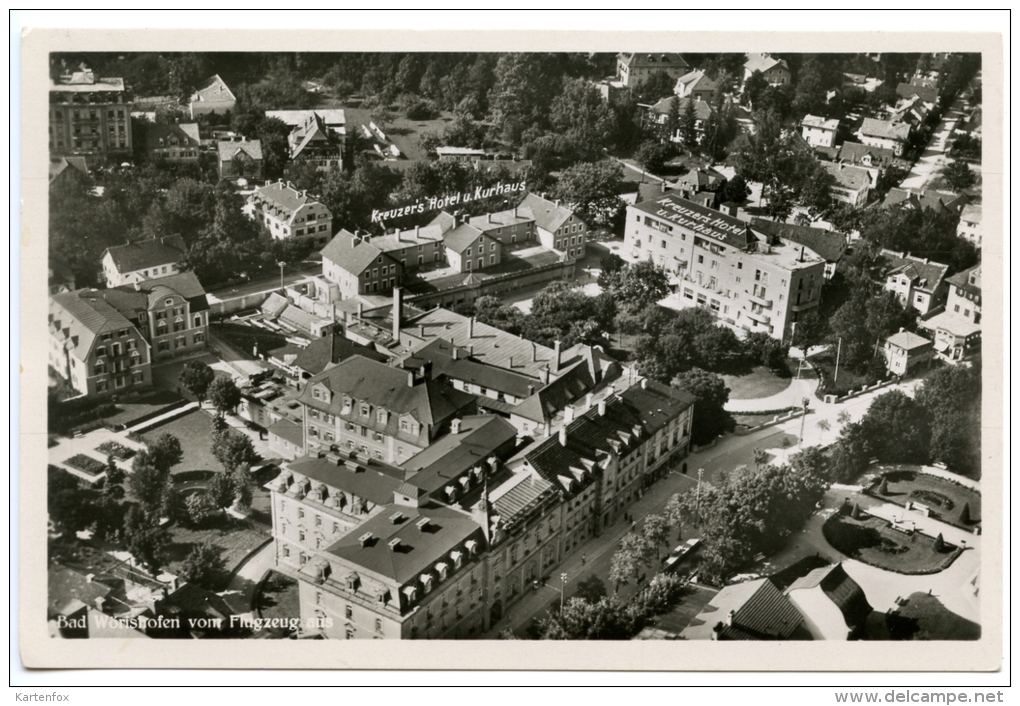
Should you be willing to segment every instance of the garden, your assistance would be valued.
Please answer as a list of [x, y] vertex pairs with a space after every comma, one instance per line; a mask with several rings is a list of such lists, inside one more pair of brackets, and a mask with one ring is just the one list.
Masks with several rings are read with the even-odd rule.
[[95, 450], [106, 456], [112, 457], [118, 460], [127, 460], [131, 458], [136, 454], [135, 450], [127, 447], [114, 441], [106, 441], [98, 446]]
[[976, 525], [981, 523], [981, 494], [960, 484], [935, 476], [912, 470], [898, 470], [886, 473], [873, 481], [866, 491], [870, 496], [905, 507], [908, 502], [923, 504], [929, 508], [929, 515], [955, 526], [970, 530]]
[[209, 586], [220, 588], [225, 587], [231, 571], [246, 557], [270, 538], [266, 530], [247, 520], [240, 520], [224, 512], [218, 512], [204, 520], [198, 526], [175, 524], [169, 527], [171, 542], [168, 549], [169, 555], [168, 570], [178, 574], [182, 569], [186, 559], [193, 550], [208, 543], [212, 545], [218, 553], [217, 563], [220, 568], [209, 580]]
[[91, 477], [98, 476], [106, 470], [106, 464], [84, 454], [77, 454], [63, 461], [65, 464]]
[[822, 529], [824, 537], [832, 547], [847, 556], [878, 568], [897, 573], [915, 575], [936, 573], [948, 568], [962, 550], [941, 540], [941, 535], [934, 539], [915, 531], [908, 533], [894, 529], [886, 520], [861, 513], [858, 518], [837, 512], [825, 522]]
[[738, 375], [723, 375], [723, 379], [730, 390], [729, 400], [756, 399], [769, 397], [781, 393], [790, 386], [792, 379], [786, 369], [781, 369], [778, 373], [764, 366], [755, 366], [748, 374]]
[[211, 452], [212, 440], [212, 418], [206, 413], [197, 409], [181, 416], [153, 427], [139, 436], [145, 444], [152, 444], [161, 434], [168, 432], [182, 441], [183, 459], [173, 470], [175, 476], [182, 472], [202, 470], [224, 471], [223, 467]]

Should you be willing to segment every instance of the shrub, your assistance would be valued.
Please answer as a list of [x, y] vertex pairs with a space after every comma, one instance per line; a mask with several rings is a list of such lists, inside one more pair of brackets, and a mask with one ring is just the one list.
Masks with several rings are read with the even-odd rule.
[[105, 471], [107, 465], [84, 454], [77, 454], [64, 461], [66, 464], [91, 476], [97, 476]]
[[960, 511], [959, 520], [960, 524], [965, 525], [972, 523], [969, 502], [965, 502]]
[[112, 456], [116, 459], [121, 460], [127, 460], [134, 456], [136, 452], [132, 449], [113, 441], [108, 441], [99, 445], [96, 450], [108, 456]]

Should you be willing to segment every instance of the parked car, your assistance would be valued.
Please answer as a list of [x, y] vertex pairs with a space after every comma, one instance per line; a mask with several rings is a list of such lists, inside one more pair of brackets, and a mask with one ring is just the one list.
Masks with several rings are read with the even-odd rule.
[[678, 569], [682, 559], [691, 555], [701, 544], [701, 540], [696, 538], [692, 538], [677, 546], [666, 558], [663, 563], [663, 572], [672, 572]]

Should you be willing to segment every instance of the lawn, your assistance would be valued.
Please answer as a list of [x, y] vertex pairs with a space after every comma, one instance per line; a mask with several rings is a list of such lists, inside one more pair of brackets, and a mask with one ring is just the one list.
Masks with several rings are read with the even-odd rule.
[[260, 616], [267, 619], [275, 618], [288, 620], [300, 618], [299, 583], [293, 579], [275, 571], [271, 571], [264, 582], [260, 585], [256, 600], [256, 608]]
[[181, 443], [183, 454], [182, 462], [172, 470], [176, 473], [198, 470], [212, 470], [220, 472], [225, 470], [213, 455], [210, 449], [212, 441], [212, 419], [208, 413], [198, 409], [194, 409], [186, 414], [151, 428], [141, 435], [149, 444], [165, 431], [175, 435]]
[[[980, 494], [968, 488], [937, 477], [911, 470], [900, 470], [884, 474], [888, 490], [887, 494], [878, 493], [881, 481], [877, 479], [874, 485], [869, 488], [869, 492], [878, 498], [903, 506], [909, 501], [922, 503], [931, 509], [931, 516], [963, 528], [968, 529], [981, 522], [981, 498]], [[969, 521], [961, 523], [961, 515], [964, 505], [968, 506]]]
[[165, 390], [161, 390], [137, 397], [121, 399], [116, 404], [117, 412], [105, 419], [106, 423], [115, 428], [132, 426], [146, 419], [150, 419], [178, 406], [182, 406], [186, 401], [175, 393]]
[[871, 385], [878, 381], [876, 377], [852, 370], [841, 362], [838, 372], [838, 377], [834, 382], [836, 351], [831, 349], [808, 359], [819, 372], [822, 380], [817, 391], [817, 395], [830, 394], [843, 395], [852, 390], [858, 390], [866, 384]]
[[887, 617], [887, 625], [893, 640], [976, 640], [981, 638], [981, 626], [966, 619], [950, 611], [934, 596], [919, 592], [910, 595], [904, 605]]
[[754, 368], [747, 375], [724, 375], [723, 378], [726, 384], [730, 389], [730, 399], [756, 399], [769, 397], [781, 393], [791, 385], [792, 377], [780, 377], [765, 367], [759, 366]]
[[823, 524], [823, 534], [831, 546], [845, 555], [881, 569], [906, 574], [925, 574], [936, 573], [947, 568], [957, 556], [956, 547], [945, 543], [941, 551], [935, 551], [935, 540], [918, 532], [908, 535], [893, 529], [887, 521], [876, 517], [864, 516], [859, 521], [837, 512]]
[[206, 542], [210, 542], [220, 550], [220, 559], [222, 563], [222, 571], [218, 579], [220, 584], [225, 585], [231, 573], [241, 561], [270, 537], [266, 529], [247, 520], [239, 520], [225, 513], [221, 513], [215, 517], [208, 520], [199, 527], [174, 525], [169, 528], [171, 536], [169, 571], [176, 572], [180, 571], [183, 561], [194, 548]]

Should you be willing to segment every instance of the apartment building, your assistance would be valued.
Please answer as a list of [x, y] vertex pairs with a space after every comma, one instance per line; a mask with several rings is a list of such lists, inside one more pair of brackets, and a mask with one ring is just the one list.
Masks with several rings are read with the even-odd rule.
[[802, 138], [813, 147], [834, 147], [836, 135], [839, 125], [839, 120], [825, 118], [808, 114], [801, 120]]
[[320, 246], [326, 245], [332, 233], [332, 215], [327, 207], [305, 191], [296, 189], [289, 183], [280, 180], [276, 182], [268, 182], [256, 188], [249, 198], [248, 203], [256, 220], [262, 222], [274, 239], [281, 240], [292, 238], [304, 240]]
[[617, 75], [623, 86], [633, 88], [650, 78], [654, 73], [663, 72], [676, 80], [689, 71], [690, 67], [680, 54], [674, 53], [634, 52], [622, 52], [617, 55]]
[[939, 358], [952, 363], [966, 360], [979, 350], [981, 339], [981, 266], [977, 265], [954, 275], [947, 280], [949, 289], [945, 310], [929, 318], [919, 320], [919, 328], [933, 336], [935, 353]]
[[675, 276], [677, 300], [683, 306], [707, 306], [725, 323], [749, 331], [763, 331], [780, 340], [789, 337], [791, 325], [801, 313], [818, 307], [826, 261], [808, 248], [788, 242], [773, 234], [756, 231], [753, 225], [669, 192], [656, 198], [627, 207], [625, 246], [633, 256], [646, 258], [663, 267]]
[[90, 164], [102, 164], [108, 159], [122, 159], [130, 156], [133, 148], [131, 125], [132, 96], [122, 78], [99, 78], [82, 64], [79, 70], [61, 76], [50, 83], [49, 100], [49, 148], [51, 155], [83, 155]]
[[112, 288], [172, 276], [179, 273], [186, 254], [186, 246], [179, 234], [107, 248], [102, 257], [102, 275], [108, 287]]

